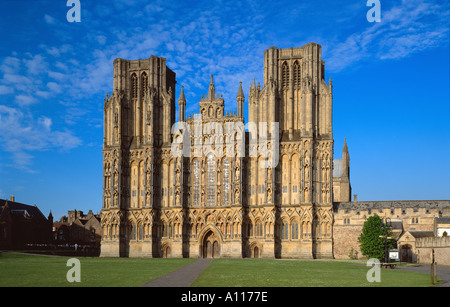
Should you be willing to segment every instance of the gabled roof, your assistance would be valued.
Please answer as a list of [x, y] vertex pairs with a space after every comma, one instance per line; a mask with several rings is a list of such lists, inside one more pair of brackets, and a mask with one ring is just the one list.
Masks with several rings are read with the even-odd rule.
[[69, 227], [69, 223], [65, 222], [55, 222], [54, 221], [53, 226], [55, 229], [59, 229], [59, 228], [64, 226], [65, 227]]
[[417, 239], [418, 238], [430, 237], [434, 237], [434, 232], [432, 231], [409, 231], [409, 232], [413, 237]]
[[32, 206], [16, 202], [10, 201], [11, 200], [0, 199], [0, 204], [1, 212], [5, 207], [7, 204], [9, 208], [11, 213], [17, 213], [22, 215], [25, 214], [31, 217], [42, 219], [47, 219], [43, 214], [38, 208], [37, 206]]
[[408, 235], [410, 235], [415, 239], [429, 237], [434, 237], [434, 232], [432, 231], [404, 231], [398, 239], [399, 240]]

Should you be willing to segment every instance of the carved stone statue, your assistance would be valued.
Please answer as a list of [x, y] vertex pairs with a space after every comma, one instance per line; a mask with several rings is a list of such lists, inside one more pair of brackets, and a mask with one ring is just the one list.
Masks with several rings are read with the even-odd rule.
[[114, 173], [114, 186], [117, 186], [118, 184], [118, 174], [116, 170]]
[[180, 182], [180, 176], [181, 172], [180, 169], [177, 169], [176, 172], [176, 184], [179, 184]]
[[305, 202], [309, 202], [309, 188], [307, 187], [305, 187], [304, 194], [304, 200]]
[[116, 207], [117, 207], [118, 203], [118, 197], [117, 193], [114, 193], [113, 202], [113, 206]]
[[177, 206], [180, 205], [180, 195], [178, 191], [176, 194], [176, 202], [175, 202]]

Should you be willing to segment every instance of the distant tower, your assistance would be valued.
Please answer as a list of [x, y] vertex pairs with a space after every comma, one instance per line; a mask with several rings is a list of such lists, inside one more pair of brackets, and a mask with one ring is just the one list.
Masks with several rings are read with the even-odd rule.
[[51, 226], [52, 224], [53, 226], [53, 216], [51, 212], [51, 209], [50, 212], [48, 216], [48, 220]]
[[348, 148], [345, 137], [344, 144], [342, 154], [342, 168], [341, 189], [341, 201], [346, 202], [350, 202], [351, 200], [351, 195], [350, 174], [350, 160]]
[[181, 86], [181, 92], [178, 100], [179, 110], [179, 120], [180, 122], [184, 122], [185, 120], [185, 114], [186, 100], [184, 92], [184, 88], [185, 87]]
[[237, 96], [237, 114], [239, 117], [243, 117], [243, 106], [245, 99], [242, 87], [242, 82], [240, 82], [239, 88]]
[[212, 100], [212, 99], [216, 98], [215, 95], [215, 87], [213, 79], [213, 75], [211, 75], [211, 81], [209, 87], [208, 94], [208, 98]]
[[346, 141], [346, 137], [344, 140], [344, 144], [342, 152], [342, 162], [343, 172], [343, 176], [349, 179], [350, 175], [350, 160], [348, 148]]
[[334, 165], [333, 176], [333, 202], [351, 202], [351, 195], [350, 172], [350, 160], [348, 148], [347, 143], [345, 137], [342, 153], [342, 159], [336, 159], [333, 161]]

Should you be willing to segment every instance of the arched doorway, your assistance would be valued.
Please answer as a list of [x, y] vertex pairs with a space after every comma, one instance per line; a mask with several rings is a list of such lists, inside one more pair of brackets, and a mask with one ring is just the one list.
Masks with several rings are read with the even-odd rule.
[[253, 250], [253, 257], [255, 258], [259, 258], [259, 249], [256, 245]]
[[163, 247], [163, 258], [170, 258], [171, 251], [170, 246], [167, 246]]
[[203, 239], [203, 241], [201, 245], [201, 254], [203, 258], [219, 258], [220, 256], [220, 247], [218, 239], [214, 232], [210, 229], [205, 235]]
[[406, 244], [401, 246], [401, 261], [404, 262], [412, 262], [412, 246], [408, 244]]

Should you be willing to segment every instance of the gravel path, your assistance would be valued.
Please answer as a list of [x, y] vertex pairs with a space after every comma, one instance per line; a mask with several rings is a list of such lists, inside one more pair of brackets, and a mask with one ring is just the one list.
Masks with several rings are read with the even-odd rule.
[[213, 260], [210, 258], [202, 258], [179, 269], [165, 275], [149, 282], [143, 285], [143, 287], [188, 287], [203, 271], [211, 262]]

